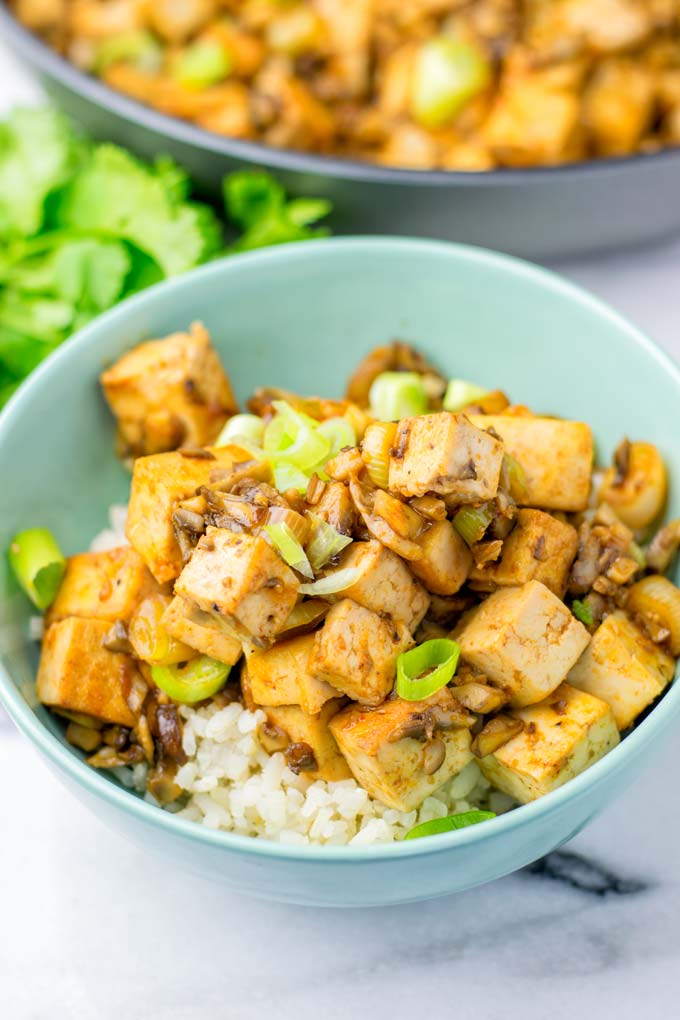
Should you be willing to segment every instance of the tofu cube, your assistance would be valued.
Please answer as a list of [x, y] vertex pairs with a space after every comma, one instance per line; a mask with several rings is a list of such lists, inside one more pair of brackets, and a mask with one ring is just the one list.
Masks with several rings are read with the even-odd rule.
[[589, 426], [585, 423], [529, 416], [493, 415], [471, 415], [470, 420], [480, 428], [492, 428], [501, 437], [505, 450], [518, 461], [524, 470], [526, 483], [524, 495], [517, 502], [523, 506], [572, 512], [586, 510], [589, 499], [594, 452], [592, 433]]
[[147, 568], [141, 556], [131, 547], [127, 546], [110, 550], [78, 554], [68, 558], [66, 570], [60, 589], [45, 618], [46, 627], [60, 620], [73, 616], [103, 620], [128, 622], [137, 604], [149, 595], [159, 591], [160, 587]]
[[345, 597], [328, 611], [323, 627], [316, 633], [308, 668], [318, 678], [326, 681], [338, 690], [364, 705], [378, 706], [391, 691], [395, 681], [397, 659], [401, 653], [413, 646], [414, 642], [408, 629], [402, 622], [389, 620]]
[[207, 332], [200, 323], [193, 323], [189, 333], [177, 333], [162, 339], [142, 343], [121, 358], [101, 376], [101, 383], [108, 403], [117, 420], [122, 449], [128, 455], [139, 456], [175, 449], [182, 445], [203, 446], [214, 441], [228, 417], [238, 410], [230, 384]]
[[356, 581], [342, 592], [342, 597], [351, 599], [376, 613], [388, 615], [406, 625], [411, 632], [415, 631], [427, 611], [430, 599], [422, 585], [415, 579], [402, 559], [375, 539], [364, 542], [353, 542], [344, 553], [336, 569], [356, 568], [359, 573]]
[[423, 551], [423, 559], [409, 562], [411, 570], [423, 583], [428, 591], [436, 595], [449, 596], [458, 592], [465, 582], [472, 566], [472, 555], [467, 545], [449, 520], [442, 520], [435, 523], [416, 540]]
[[455, 705], [450, 691], [446, 687], [426, 700], [411, 702], [392, 697], [376, 709], [366, 709], [353, 704], [340, 712], [331, 720], [330, 728], [357, 781], [373, 796], [389, 807], [406, 812], [418, 807], [427, 796], [433, 793], [462, 769], [471, 759], [471, 737], [468, 728], [458, 728], [436, 731], [435, 738], [444, 744], [445, 755], [440, 766], [431, 775], [426, 773], [427, 755], [425, 742], [408, 736], [394, 741], [393, 735], [408, 726], [410, 720], [431, 708], [453, 709]]
[[154, 577], [161, 583], [173, 580], [179, 575], [183, 565], [182, 555], [173, 530], [172, 517], [177, 504], [192, 497], [200, 486], [207, 485], [220, 474], [241, 470], [260, 480], [270, 481], [270, 470], [266, 462], [253, 462], [250, 453], [237, 446], [232, 445], [210, 451], [212, 459], [193, 458], [176, 451], [139, 458], [134, 465], [126, 530], [127, 537], [134, 549], [141, 555]]
[[36, 685], [38, 698], [43, 704], [93, 716], [109, 723], [132, 727], [136, 721], [125, 700], [124, 693], [137, 670], [131, 656], [111, 652], [102, 646], [111, 625], [108, 621], [71, 617], [52, 624], [45, 633]]
[[590, 637], [584, 626], [574, 617], [562, 601], [540, 582], [533, 580], [520, 587], [501, 589], [491, 595], [465, 618], [456, 633], [464, 660], [482, 672], [509, 695], [511, 705], [519, 707], [539, 702], [559, 685], [587, 646]]
[[232, 666], [240, 659], [243, 650], [241, 642], [227, 625], [213, 614], [206, 613], [181, 596], [175, 596], [163, 615], [163, 624], [170, 635], [211, 658]]
[[610, 705], [619, 730], [627, 729], [640, 713], [662, 693], [675, 675], [675, 660], [655, 645], [623, 611], [616, 611], [606, 618], [597, 629], [584, 653], [571, 670], [567, 678], [570, 684], [601, 699]]
[[304, 712], [312, 715], [320, 711], [326, 702], [339, 696], [337, 690], [329, 684], [316, 678], [309, 670], [308, 665], [314, 645], [315, 635], [310, 633], [279, 642], [268, 650], [248, 649], [246, 655], [247, 671], [251, 697], [256, 704], [264, 706], [299, 705]]
[[175, 593], [185, 598], [202, 610], [223, 618], [236, 635], [255, 643], [269, 644], [282, 627], [296, 602], [300, 584], [296, 576], [272, 547], [261, 537], [208, 526], [176, 583]]
[[270, 725], [280, 728], [290, 739], [290, 743], [306, 743], [313, 752], [317, 768], [310, 770], [305, 770], [303, 774], [311, 779], [320, 779], [333, 782], [351, 778], [351, 772], [345, 759], [339, 750], [335, 739], [329, 727], [329, 723], [339, 710], [343, 702], [339, 699], [327, 701], [317, 714], [310, 715], [297, 705], [270, 707], [264, 708]]
[[477, 590], [493, 591], [497, 587], [519, 586], [533, 579], [539, 581], [562, 599], [565, 593], [570, 569], [578, 549], [578, 535], [575, 528], [540, 510], [522, 509], [518, 511], [515, 525], [509, 536], [504, 540], [500, 559], [481, 568], [473, 566], [470, 572], [470, 581]]
[[564, 683], [541, 703], [509, 713], [523, 720], [525, 729], [493, 753], [481, 759], [480, 766], [485, 776], [493, 785], [522, 803], [532, 801], [562, 785], [608, 753], [619, 741], [619, 733], [610, 707], [602, 700]]
[[342, 534], [351, 536], [353, 532], [357, 515], [347, 486], [340, 481], [331, 481], [326, 483], [324, 490], [318, 502], [310, 508], [316, 514]]
[[420, 496], [430, 492], [451, 496], [464, 503], [493, 499], [497, 492], [503, 456], [503, 445], [490, 434], [475, 426], [465, 415], [443, 412], [402, 419], [397, 427], [389, 469], [389, 488], [405, 496]]

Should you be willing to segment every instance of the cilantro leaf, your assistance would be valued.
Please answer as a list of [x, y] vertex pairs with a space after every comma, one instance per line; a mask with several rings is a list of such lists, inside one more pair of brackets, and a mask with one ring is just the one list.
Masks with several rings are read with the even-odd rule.
[[228, 249], [235, 252], [324, 236], [330, 232], [324, 227], [311, 228], [310, 224], [327, 215], [332, 207], [325, 199], [296, 199], [289, 201], [281, 184], [264, 171], [241, 171], [231, 175], [225, 180], [223, 190], [228, 218], [244, 232]]

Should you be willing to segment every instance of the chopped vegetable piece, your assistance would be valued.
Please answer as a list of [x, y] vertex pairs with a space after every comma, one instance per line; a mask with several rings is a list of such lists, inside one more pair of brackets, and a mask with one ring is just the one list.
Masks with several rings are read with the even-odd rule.
[[426, 413], [428, 409], [428, 399], [422, 376], [414, 372], [382, 372], [372, 383], [369, 394], [370, 412], [372, 416], [382, 421], [396, 421], [402, 418]]
[[401, 654], [397, 662], [397, 679], [396, 686], [397, 692], [404, 700], [413, 701], [424, 700], [448, 684], [456, 672], [461, 647], [454, 641], [444, 638], [436, 638], [425, 642], [408, 651]]
[[214, 446], [224, 446], [241, 440], [253, 446], [262, 446], [265, 426], [263, 420], [256, 415], [248, 414], [235, 414], [227, 421], [215, 442]]
[[506, 486], [513, 499], [518, 502], [524, 502], [527, 493], [526, 476], [523, 466], [516, 459], [506, 452], [503, 458], [501, 480]]
[[275, 486], [279, 492], [284, 493], [290, 489], [294, 489], [305, 494], [309, 481], [309, 477], [302, 471], [298, 468], [290, 464], [284, 463], [274, 464], [274, 480]]
[[151, 676], [154, 683], [172, 699], [182, 704], [193, 704], [211, 697], [221, 689], [228, 678], [231, 667], [207, 656], [200, 656], [184, 666], [151, 666]]
[[287, 564], [304, 576], [313, 579], [314, 573], [303, 548], [291, 529], [286, 523], [280, 522], [263, 526], [263, 530], [269, 537], [273, 545]]
[[325, 616], [331, 606], [325, 600], [311, 599], [297, 604], [290, 613], [279, 633], [279, 637], [292, 637], [292, 631], [301, 633], [309, 630]]
[[345, 569], [334, 571], [329, 575], [309, 584], [304, 583], [300, 585], [299, 592], [304, 595], [323, 596], [339, 593], [354, 584], [359, 579], [360, 573], [358, 568], [351, 567]]
[[583, 601], [575, 599], [572, 603], [572, 611], [575, 617], [582, 623], [587, 626], [591, 626], [594, 622], [592, 610], [588, 604]]
[[445, 395], [443, 399], [443, 409], [450, 412], [457, 412], [468, 406], [476, 403], [488, 395], [490, 391], [479, 386], [477, 384], [460, 379], [451, 379], [448, 384]]
[[265, 427], [263, 445], [265, 451], [274, 462], [284, 462], [303, 471], [311, 471], [321, 463], [329, 459], [330, 444], [324, 436], [319, 434], [316, 421], [308, 416], [295, 411], [286, 401], [276, 400], [272, 405], [277, 413], [270, 423]]
[[315, 571], [324, 566], [352, 542], [352, 538], [342, 534], [318, 515], [310, 511], [308, 515], [313, 524], [313, 531], [306, 550], [309, 561]]
[[106, 37], [99, 42], [96, 52], [94, 70], [100, 74], [113, 64], [121, 62], [132, 64], [139, 70], [150, 72], [158, 71], [162, 63], [162, 49], [157, 39], [149, 32], [142, 29], [137, 29]]
[[347, 447], [354, 447], [357, 441], [355, 431], [347, 419], [342, 417], [332, 417], [319, 424], [316, 430], [317, 434], [325, 439], [329, 445], [329, 453], [327, 459], [334, 457], [343, 449]]
[[54, 600], [61, 584], [66, 568], [66, 561], [52, 533], [46, 529], [35, 528], [22, 531], [15, 535], [10, 544], [9, 551], [9, 562], [16, 579], [38, 609], [42, 611], [46, 610]]
[[475, 46], [461, 39], [439, 36], [421, 46], [416, 62], [411, 101], [412, 114], [419, 123], [428, 128], [436, 128], [451, 120], [469, 100], [487, 87], [492, 76], [489, 63], [481, 51]]
[[486, 530], [493, 519], [493, 513], [488, 506], [473, 507], [462, 507], [454, 516], [452, 522], [457, 531], [470, 547], [482, 539]]
[[433, 819], [416, 825], [404, 836], [404, 840], [414, 839], [428, 836], [441, 834], [471, 826], [497, 817], [494, 812], [483, 810], [473, 810], [441, 818]]
[[223, 80], [230, 73], [232, 66], [232, 59], [226, 48], [218, 40], [198, 40], [186, 48], [178, 57], [173, 70], [175, 79], [186, 88], [200, 90]]
[[374, 422], [367, 427], [361, 445], [361, 453], [371, 482], [378, 487], [384, 489], [388, 488], [390, 454], [396, 432], [396, 424], [392, 422]]

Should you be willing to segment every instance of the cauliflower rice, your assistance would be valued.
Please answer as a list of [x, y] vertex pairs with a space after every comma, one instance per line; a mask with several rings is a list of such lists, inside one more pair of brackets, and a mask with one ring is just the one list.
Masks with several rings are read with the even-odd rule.
[[[183, 747], [188, 761], [179, 769], [175, 780], [187, 794], [180, 808], [171, 804], [170, 809], [180, 817], [217, 829], [291, 845], [319, 844], [360, 846], [389, 843], [402, 838], [415, 824], [480, 807], [501, 813], [513, 806], [511, 798], [491, 788], [474, 760], [416, 809], [407, 813], [389, 808], [371, 796], [353, 778], [332, 783], [294, 774], [287, 766], [283, 753], [267, 754], [256, 737], [257, 727], [267, 718], [262, 710], [251, 712], [237, 702], [224, 706], [212, 704], [202, 707], [181, 706], [179, 710], [183, 723]], [[127, 544], [124, 532], [127, 507], [115, 504], [109, 511], [109, 527], [96, 536], [90, 550], [99, 551]], [[111, 770], [125, 786], [144, 792], [146, 765]], [[148, 792], [144, 799], [161, 806]]]

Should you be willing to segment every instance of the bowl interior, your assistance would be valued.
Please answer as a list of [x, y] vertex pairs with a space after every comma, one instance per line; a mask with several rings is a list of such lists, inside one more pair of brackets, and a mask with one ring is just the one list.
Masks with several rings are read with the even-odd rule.
[[[505, 390], [515, 402], [526, 403], [538, 412], [585, 420], [594, 427], [600, 461], [606, 461], [623, 435], [650, 440], [659, 446], [675, 479], [680, 475], [680, 432], [676, 423], [680, 381], [678, 369], [631, 326], [592, 297], [547, 272], [509, 258], [474, 249], [432, 242], [385, 239], [347, 239], [300, 244], [223, 260], [147, 292], [105, 315], [41, 367], [10, 403], [0, 420], [0, 549], [22, 528], [41, 525], [52, 528], [67, 554], [86, 549], [95, 533], [106, 526], [108, 505], [126, 500], [130, 478], [113, 455], [113, 423], [96, 383], [99, 372], [116, 357], [142, 339], [186, 328], [193, 319], [201, 319], [210, 331], [241, 400], [259, 385], [274, 385], [300, 392], [339, 396], [354, 365], [371, 347], [397, 337], [415, 343], [446, 373]], [[61, 740], [60, 727], [35, 700], [33, 680], [39, 651], [29, 636], [31, 606], [15, 585], [3, 554], [0, 563], [0, 691], [3, 671], [31, 711]], [[669, 513], [680, 516], [680, 485], [672, 485]]]

